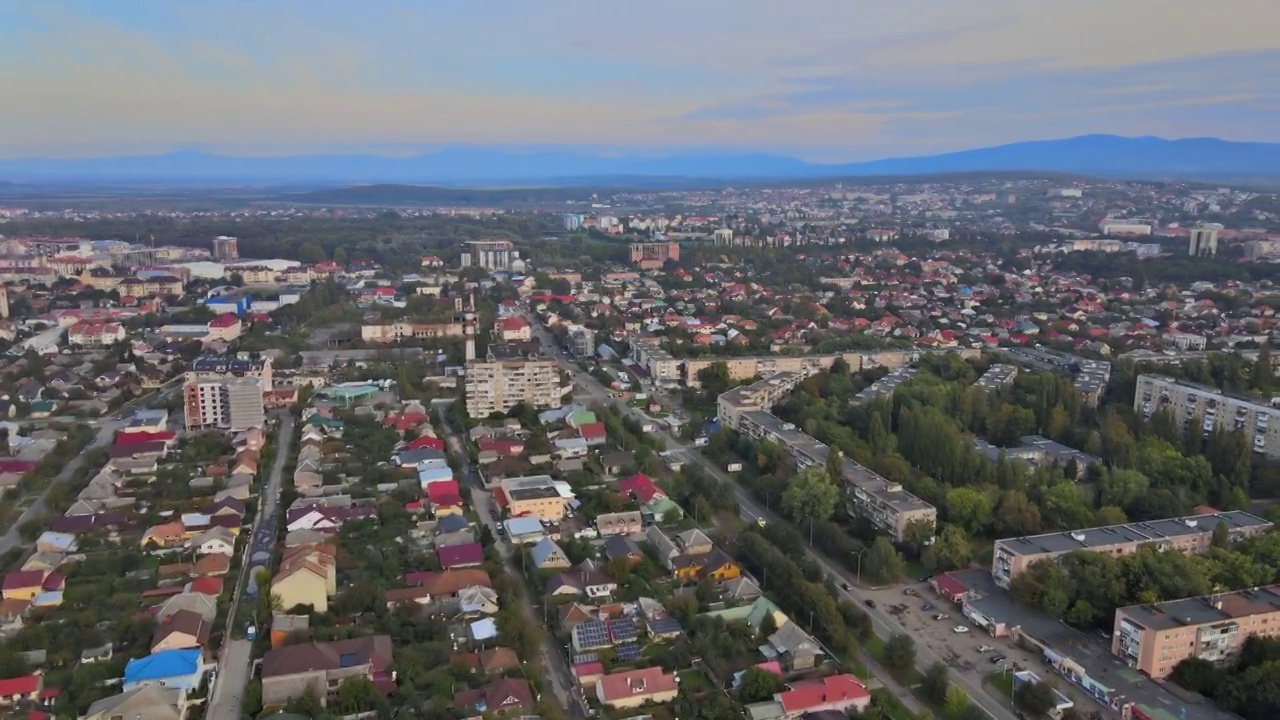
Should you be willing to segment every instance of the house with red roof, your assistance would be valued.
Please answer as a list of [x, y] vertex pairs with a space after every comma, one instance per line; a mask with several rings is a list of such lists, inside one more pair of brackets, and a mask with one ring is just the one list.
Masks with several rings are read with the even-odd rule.
[[443, 568], [448, 569], [472, 567], [479, 567], [484, 562], [484, 549], [480, 543], [476, 542], [438, 548], [437, 553], [437, 558]]
[[462, 503], [459, 485], [456, 480], [431, 482], [426, 487], [427, 498], [432, 513], [437, 517], [444, 515], [462, 514]]
[[144, 444], [155, 442], [163, 443], [168, 447], [176, 442], [176, 433], [172, 431], [138, 431], [140, 432], [117, 433], [113, 445], [120, 447]]
[[600, 445], [606, 442], [607, 434], [606, 426], [601, 422], [583, 424], [577, 429], [580, 437], [585, 440], [588, 446], [595, 446]]
[[429, 435], [422, 435], [409, 442], [402, 449], [411, 451], [414, 450], [429, 449], [443, 451], [445, 443], [442, 439]]
[[846, 673], [794, 684], [789, 690], [776, 694], [774, 700], [781, 705], [784, 718], [798, 718], [808, 713], [831, 711], [846, 713], [850, 710], [865, 711], [871, 702], [870, 692], [864, 684], [854, 676]]
[[229, 312], [219, 315], [209, 322], [208, 329], [208, 334], [205, 338], [206, 342], [214, 340], [233, 341], [241, 335], [243, 327], [240, 317], [234, 313]]
[[488, 464], [509, 458], [518, 457], [524, 454], [525, 448], [524, 441], [517, 438], [507, 437], [495, 438], [480, 438], [477, 442], [478, 454], [477, 461], [481, 464]]
[[658, 498], [665, 498], [666, 494], [658, 487], [650, 477], [642, 473], [637, 474], [618, 482], [618, 493], [625, 498], [633, 498], [642, 504], [647, 504]]
[[495, 331], [504, 342], [520, 342], [532, 340], [532, 328], [523, 317], [513, 316], [496, 319]]
[[12, 706], [21, 701], [35, 702], [39, 697], [43, 687], [43, 677], [38, 674], [30, 674], [24, 676], [5, 679], [0, 679], [0, 706]]

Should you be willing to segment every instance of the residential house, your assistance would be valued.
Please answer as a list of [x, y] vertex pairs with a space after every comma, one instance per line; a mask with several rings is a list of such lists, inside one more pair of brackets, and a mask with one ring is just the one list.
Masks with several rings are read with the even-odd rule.
[[615, 535], [606, 539], [603, 546], [606, 559], [610, 561], [617, 559], [626, 559], [630, 566], [640, 562], [644, 557], [643, 552], [637, 543], [626, 536]]
[[162, 621], [158, 623], [152, 641], [151, 650], [152, 654], [168, 650], [203, 648], [208, 641], [211, 624], [195, 611], [183, 610], [168, 616]]
[[25, 623], [25, 617], [31, 605], [30, 600], [10, 599], [0, 600], [0, 636], [8, 636], [22, 629]]
[[762, 648], [770, 660], [779, 660], [785, 668], [792, 672], [814, 668], [818, 656], [823, 653], [818, 643], [795, 623], [788, 621], [767, 639], [767, 643]]
[[532, 691], [526, 680], [517, 678], [503, 678], [478, 688], [464, 690], [455, 694], [452, 704], [454, 708], [467, 712], [486, 715], [502, 715], [525, 714], [534, 709], [535, 701]]
[[389, 608], [401, 602], [412, 602], [424, 605], [456, 600], [466, 588], [476, 586], [492, 589], [492, 581], [483, 569], [457, 569], [440, 572], [427, 572], [411, 573], [405, 576], [406, 587], [387, 591], [384, 597]]
[[443, 568], [447, 569], [477, 567], [484, 562], [484, 548], [480, 543], [474, 542], [469, 544], [455, 545], [437, 548], [437, 558]]
[[549, 538], [545, 538], [530, 550], [530, 560], [537, 569], [546, 569], [567, 568], [571, 567], [571, 563], [566, 553], [557, 543]]
[[520, 664], [519, 658], [515, 651], [507, 647], [500, 646], [476, 652], [466, 653], [459, 657], [462, 663], [474, 670], [487, 675], [500, 673], [519, 668]]
[[626, 511], [628, 512], [606, 513], [598, 515], [596, 519], [596, 527], [601, 537], [607, 537], [617, 535], [631, 535], [641, 532], [643, 525], [641, 513], [637, 511]]
[[846, 717], [850, 711], [864, 712], [871, 704], [871, 695], [866, 685], [853, 675], [845, 673], [792, 684], [789, 689], [774, 696], [776, 702], [780, 703], [784, 719], [800, 718], [808, 713], [834, 711]]
[[363, 678], [384, 689], [393, 684], [389, 675], [393, 648], [390, 635], [375, 635], [323, 643], [307, 643], [287, 646], [267, 652], [261, 664], [262, 702], [264, 706], [279, 706], [302, 696], [310, 689], [323, 705], [343, 681], [352, 678]]
[[328, 544], [293, 546], [286, 550], [279, 568], [271, 583], [271, 595], [279, 601], [282, 608], [290, 609], [300, 605], [309, 606], [316, 612], [328, 612], [328, 598], [336, 594], [336, 547]]
[[20, 570], [6, 573], [0, 586], [0, 595], [6, 600], [16, 600], [31, 601], [43, 591], [46, 577], [49, 573], [42, 570]]
[[178, 649], [164, 651], [128, 661], [125, 670], [122, 689], [126, 692], [150, 685], [190, 690], [196, 686], [203, 670], [202, 661], [202, 649]]
[[43, 688], [43, 676], [39, 674], [29, 674], [23, 676], [4, 679], [0, 679], [0, 707], [11, 707], [20, 702], [34, 702], [38, 699]]
[[667, 673], [659, 666], [640, 669], [616, 672], [601, 676], [596, 683], [596, 695], [599, 702], [607, 707], [619, 709], [630, 709], [639, 707], [648, 703], [664, 703], [674, 700], [678, 692], [678, 682], [674, 673]]
[[590, 559], [575, 568], [560, 574], [550, 580], [545, 588], [548, 595], [557, 596], [585, 595], [591, 599], [602, 599], [610, 597], [616, 592], [618, 585], [608, 574], [598, 568]]
[[216, 597], [211, 596], [200, 593], [182, 593], [170, 597], [161, 605], [156, 613], [156, 618], [158, 623], [162, 622], [168, 617], [182, 610], [189, 610], [197, 613], [208, 622], [212, 623], [215, 619], [217, 614]]
[[143, 549], [156, 548], [171, 548], [181, 546], [187, 540], [186, 528], [181, 521], [175, 520], [150, 527], [143, 534], [140, 545]]
[[83, 716], [82, 720], [158, 720], [181, 720], [183, 715], [183, 692], [175, 688], [161, 687], [157, 685], [148, 685], [137, 689], [97, 700], [90, 705]]
[[218, 554], [230, 557], [235, 555], [235, 534], [227, 528], [214, 526], [207, 529], [187, 541], [187, 547], [194, 550], [196, 554], [202, 556], [210, 554]]
[[696, 528], [679, 533], [674, 539], [670, 538], [657, 526], [650, 526], [646, 532], [646, 537], [654, 546], [663, 565], [679, 580], [684, 582], [697, 580], [708, 576], [719, 583], [741, 576], [741, 568], [727, 553], [715, 547], [711, 540], [700, 530]]

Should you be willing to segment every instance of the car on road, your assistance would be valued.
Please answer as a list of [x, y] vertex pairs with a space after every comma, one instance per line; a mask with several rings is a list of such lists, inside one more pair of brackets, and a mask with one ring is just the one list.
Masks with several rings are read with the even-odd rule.
[[945, 613], [939, 613], [934, 615], [934, 621], [941, 621], [949, 619], [949, 615]]
[[926, 612], [934, 610], [935, 606], [929, 602], [924, 602], [920, 608], [922, 612]]
[[841, 582], [840, 585], [841, 588], [846, 591], [850, 591], [851, 589], [849, 583], [845, 582]]
[[1006, 656], [998, 654], [990, 658], [990, 664], [999, 664], [1007, 660]]
[[871, 608], [875, 608], [876, 604], [874, 600], [870, 599], [866, 599], [864, 602], [867, 607]]
[[981, 645], [977, 650], [977, 652], [982, 653], [986, 653], [994, 650], [994, 647], [986, 645]]
[[918, 591], [913, 588], [909, 587], [904, 589], [903, 593], [908, 596], [919, 597]]
[[953, 633], [958, 634], [964, 634], [969, 632], [971, 630], [966, 626], [962, 625], [958, 625], [953, 628]]

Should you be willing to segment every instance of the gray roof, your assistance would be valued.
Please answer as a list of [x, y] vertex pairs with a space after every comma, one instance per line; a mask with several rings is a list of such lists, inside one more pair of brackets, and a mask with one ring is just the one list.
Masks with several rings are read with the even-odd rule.
[[1130, 543], [1156, 542], [1166, 538], [1174, 538], [1213, 532], [1217, 524], [1224, 523], [1231, 529], [1270, 527], [1273, 523], [1243, 511], [1229, 511], [1208, 515], [1191, 516], [1068, 531], [999, 540], [997, 546], [1015, 555], [1034, 555], [1065, 552], [1081, 549], [1088, 550]]
[[1280, 584], [1266, 587], [1243, 590], [1222, 594], [1181, 599], [1161, 603], [1121, 608], [1128, 619], [1149, 630], [1160, 630], [1238, 620], [1256, 615], [1273, 613], [1280, 610]]

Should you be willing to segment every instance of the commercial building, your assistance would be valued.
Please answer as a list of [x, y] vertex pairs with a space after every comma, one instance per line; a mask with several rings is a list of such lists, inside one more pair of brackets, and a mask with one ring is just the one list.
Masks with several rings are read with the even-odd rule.
[[680, 257], [680, 248], [678, 243], [670, 242], [645, 242], [641, 243], [630, 243], [630, 262], [644, 269], [654, 269], [662, 267], [666, 261], [678, 261]]
[[1189, 236], [1188, 254], [1193, 257], [1212, 256], [1217, 254], [1219, 234], [1223, 227], [1220, 223], [1207, 223], [1190, 229]]
[[473, 240], [464, 242], [464, 253], [461, 259], [463, 266], [477, 266], [492, 271], [512, 271], [517, 262], [521, 268], [524, 264], [512, 242], [505, 240]]
[[539, 475], [504, 479], [499, 482], [495, 494], [495, 500], [513, 517], [535, 517], [541, 520], [558, 522], [564, 515], [569, 504], [575, 500], [575, 495], [567, 483], [554, 481], [549, 475]]
[[554, 409], [562, 406], [564, 396], [572, 392], [572, 384], [563, 385], [557, 362], [553, 359], [489, 359], [467, 361], [465, 379], [466, 408], [470, 417], [481, 418], [495, 412], [506, 412], [519, 403], [524, 403], [539, 409]]
[[[825, 467], [829, 450], [827, 446], [773, 415], [769, 409], [806, 377], [805, 373], [781, 372], [751, 385], [733, 389], [721, 395], [717, 402], [719, 419], [723, 426], [753, 438], [774, 441], [786, 449], [799, 469], [814, 466]], [[931, 528], [936, 525], [936, 508], [908, 492], [898, 483], [893, 482], [847, 458], [843, 458], [844, 493], [848, 512], [866, 517], [897, 541], [903, 540], [909, 527], [914, 523], [925, 523]]]
[[392, 343], [408, 339], [425, 339], [463, 337], [464, 333], [463, 322], [437, 323], [425, 323], [409, 321], [398, 321], [393, 323], [374, 325], [361, 325], [361, 339], [366, 342]]
[[1235, 658], [1246, 639], [1254, 635], [1273, 637], [1280, 634], [1280, 584], [1270, 586], [1146, 605], [1137, 605], [1116, 609], [1111, 646], [1112, 653], [1131, 666], [1155, 679], [1164, 679], [1183, 659], [1196, 658], [1220, 664]]
[[992, 575], [997, 585], [1008, 588], [1012, 580], [1036, 562], [1053, 558], [1077, 550], [1086, 550], [1120, 556], [1135, 553], [1142, 547], [1151, 546], [1163, 551], [1170, 550], [1186, 554], [1203, 552], [1210, 547], [1215, 527], [1225, 524], [1230, 541], [1260, 535], [1273, 526], [1271, 522], [1243, 511], [1225, 512], [1059, 532], [996, 540], [993, 551]]
[[1180, 429], [1185, 433], [1197, 426], [1202, 433], [1209, 434], [1215, 426], [1228, 431], [1244, 432], [1249, 437], [1254, 451], [1272, 458], [1280, 456], [1280, 423], [1270, 424], [1271, 416], [1280, 416], [1280, 409], [1249, 398], [1228, 394], [1215, 388], [1152, 374], [1138, 376], [1133, 408], [1147, 420], [1158, 410], [1165, 409], [1171, 412]]

